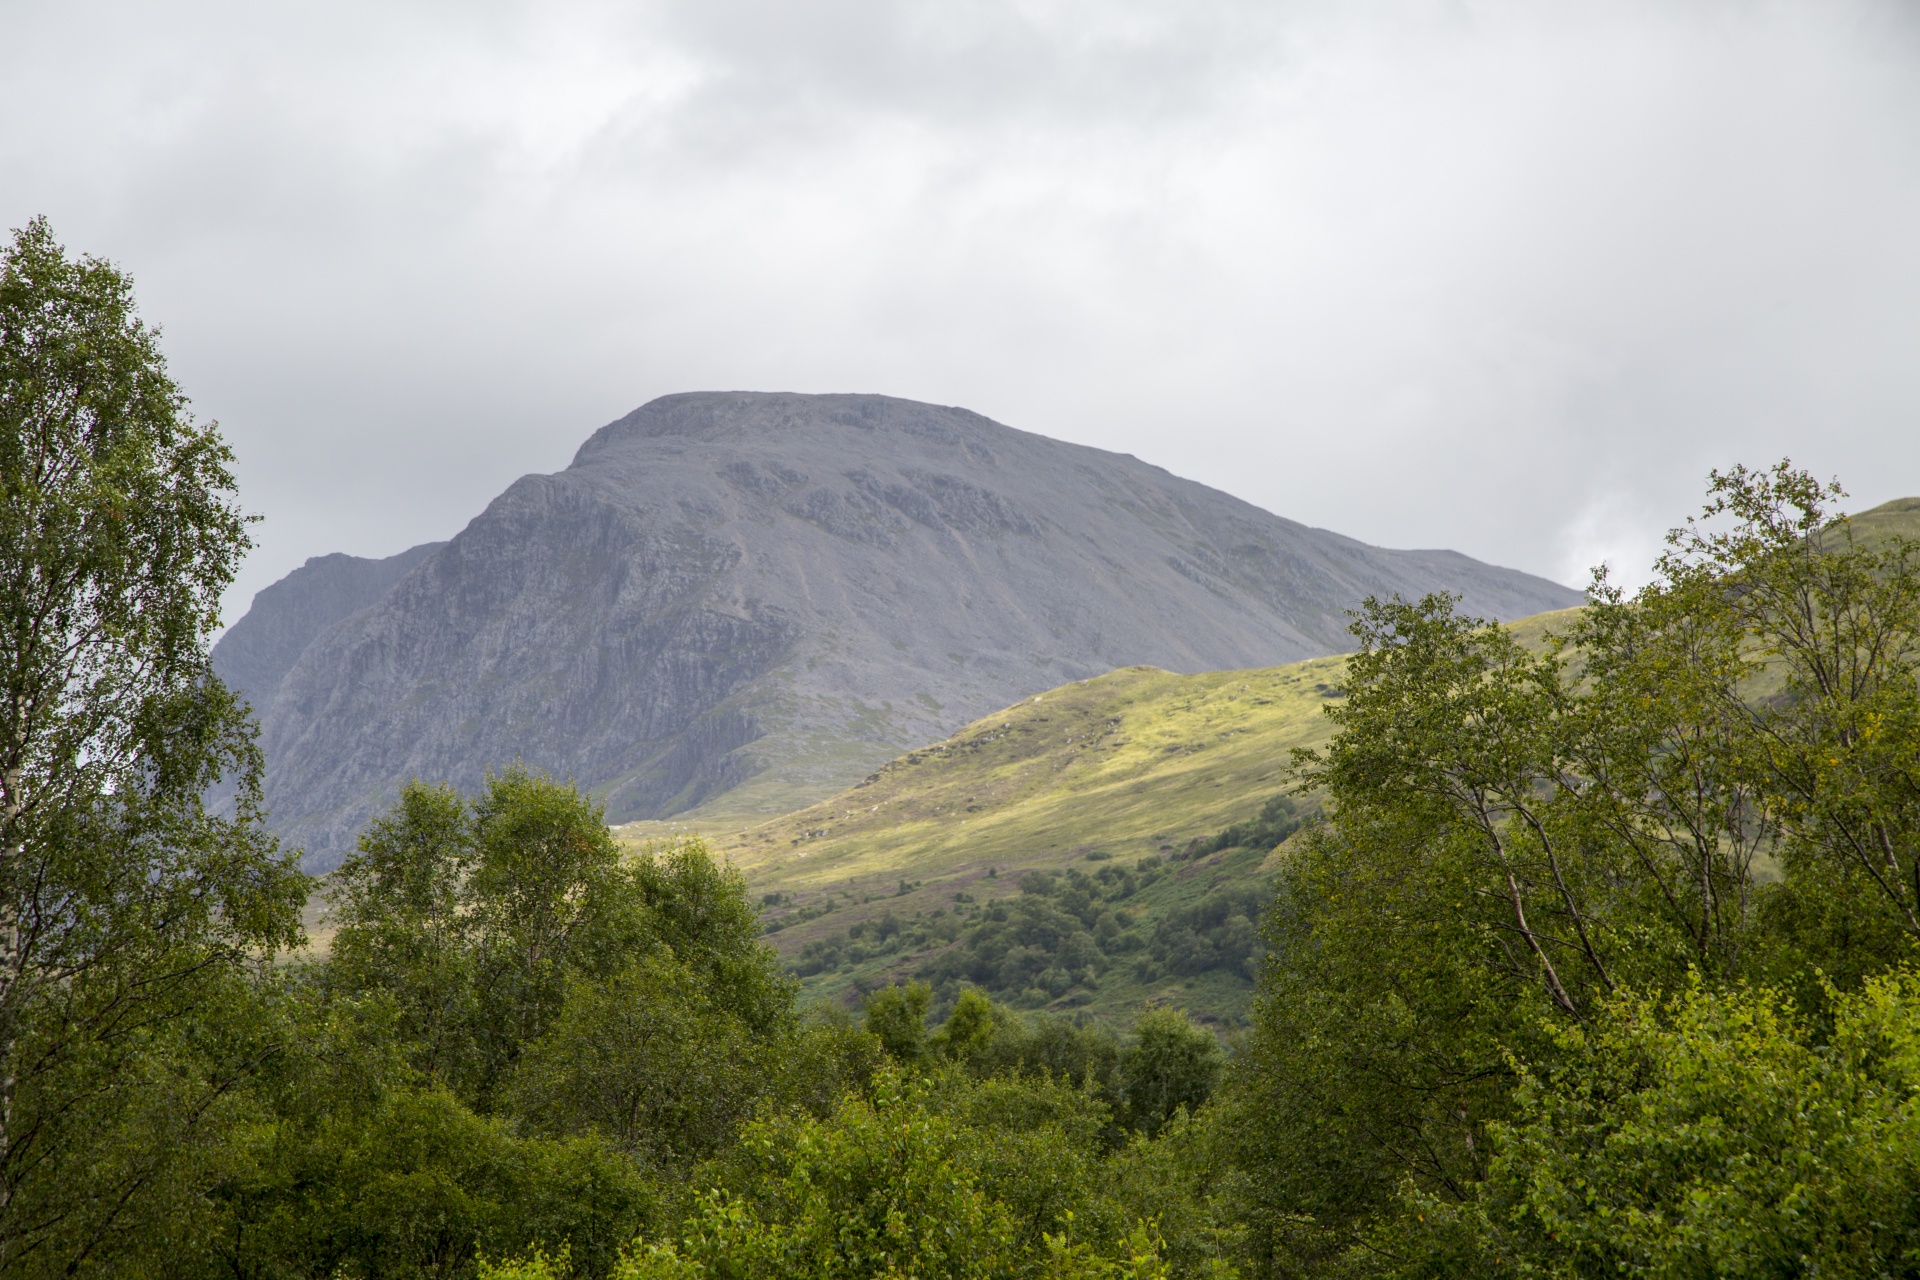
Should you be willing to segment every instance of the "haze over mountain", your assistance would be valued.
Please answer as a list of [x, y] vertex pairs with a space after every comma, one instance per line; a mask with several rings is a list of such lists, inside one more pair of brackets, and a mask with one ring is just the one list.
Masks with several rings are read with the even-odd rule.
[[1468, 610], [1503, 620], [1578, 603], [1573, 589], [1446, 551], [1388, 551], [1287, 520], [1133, 458], [1017, 431], [968, 411], [879, 396], [699, 392], [660, 398], [594, 433], [565, 471], [518, 480], [454, 538], [381, 561], [321, 557], [266, 590], [214, 651], [217, 670], [247, 691], [260, 713], [274, 823], [320, 869], [336, 864], [360, 824], [411, 776], [474, 786], [487, 768], [518, 759], [594, 789], [614, 822], [686, 812], [782, 813], [830, 794], [890, 758], [1034, 692], [1124, 666], [1147, 664], [1184, 672], [1271, 665], [1347, 649], [1345, 611], [1369, 594], [1459, 591]]

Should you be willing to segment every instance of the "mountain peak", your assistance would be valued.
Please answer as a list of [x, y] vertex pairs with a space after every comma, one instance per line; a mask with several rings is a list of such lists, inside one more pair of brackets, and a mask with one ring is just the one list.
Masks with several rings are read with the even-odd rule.
[[1346, 612], [1366, 596], [1456, 590], [1472, 613], [1506, 619], [1578, 603], [1574, 590], [1452, 553], [1385, 550], [1293, 522], [1130, 457], [1018, 431], [966, 410], [882, 396], [712, 392], [661, 397], [593, 434], [567, 471], [517, 480], [449, 543], [429, 552], [369, 603], [359, 594], [300, 617], [337, 619], [313, 635], [272, 690], [257, 690], [274, 823], [324, 870], [397, 785], [412, 776], [475, 787], [487, 768], [518, 759], [592, 788], [614, 821], [705, 811], [779, 813], [805, 806], [990, 711], [1066, 682], [1138, 664], [1185, 672], [1266, 666], [1346, 649]]
[[676, 439], [714, 443], [738, 443], [797, 435], [823, 439], [839, 434], [900, 434], [940, 447], [959, 449], [988, 444], [995, 438], [1027, 435], [964, 408], [933, 405], [879, 394], [715, 391], [678, 393], [656, 398], [595, 432], [580, 448], [570, 466], [579, 467], [637, 441]]

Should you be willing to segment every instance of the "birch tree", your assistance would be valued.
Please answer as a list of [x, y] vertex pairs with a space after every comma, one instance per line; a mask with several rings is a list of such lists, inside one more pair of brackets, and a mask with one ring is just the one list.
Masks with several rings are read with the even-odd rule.
[[[257, 1044], [233, 1056], [219, 1033], [249, 963], [293, 942], [307, 885], [262, 825], [259, 758], [245, 706], [212, 675], [207, 653], [220, 599], [250, 543], [235, 499], [230, 452], [213, 424], [197, 425], [167, 369], [154, 331], [136, 316], [130, 278], [107, 261], [67, 255], [42, 218], [17, 231], [0, 258], [0, 1275], [79, 1270], [165, 1217], [154, 1200], [204, 1145]], [[216, 784], [234, 798], [217, 813], [204, 799]]]

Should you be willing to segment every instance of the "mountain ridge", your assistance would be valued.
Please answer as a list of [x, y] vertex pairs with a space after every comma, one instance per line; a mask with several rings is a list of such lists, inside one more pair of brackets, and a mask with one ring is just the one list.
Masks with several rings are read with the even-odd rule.
[[1189, 671], [1265, 666], [1345, 648], [1345, 612], [1366, 594], [1456, 589], [1476, 611], [1509, 618], [1577, 602], [1572, 589], [1448, 552], [1389, 551], [1285, 519], [1134, 458], [1018, 431], [968, 411], [879, 396], [728, 392], [663, 396], [591, 434], [564, 471], [518, 479], [451, 540], [420, 555], [376, 600], [330, 622], [310, 639], [267, 696], [258, 696], [274, 823], [324, 870], [399, 783], [414, 775], [474, 787], [484, 769], [519, 759], [592, 788], [615, 821], [717, 807], [767, 814], [796, 809], [1022, 695], [1138, 663]]
[[381, 600], [400, 579], [446, 543], [430, 541], [385, 558], [366, 558], [337, 553], [309, 558], [304, 564], [256, 594], [247, 613], [226, 630], [214, 646], [211, 660], [223, 680], [258, 706], [268, 699], [308, 645], [324, 630]]

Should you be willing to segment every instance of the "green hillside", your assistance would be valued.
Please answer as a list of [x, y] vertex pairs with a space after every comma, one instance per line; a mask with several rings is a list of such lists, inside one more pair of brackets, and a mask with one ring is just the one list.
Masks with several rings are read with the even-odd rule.
[[1920, 539], [1920, 497], [1909, 497], [1894, 500], [1852, 516], [1851, 520], [1855, 538], [1864, 545], [1875, 547], [1889, 537], [1895, 536]]
[[966, 959], [1023, 948], [1027, 985], [981, 983], [1017, 1004], [1125, 1018], [1145, 999], [1166, 999], [1216, 1021], [1238, 1022], [1250, 991], [1251, 923], [1264, 890], [1267, 847], [1189, 852], [1192, 845], [1253, 817], [1285, 786], [1289, 748], [1324, 740], [1328, 725], [1320, 709], [1336, 694], [1344, 659], [1327, 657], [1272, 669], [1180, 675], [1141, 666], [1066, 685], [976, 722], [943, 743], [906, 754], [858, 786], [807, 809], [749, 829], [647, 823], [619, 829], [632, 841], [691, 829], [742, 870], [764, 902], [771, 939], [801, 974], [810, 998], [841, 999], [864, 987], [924, 974], [950, 999]]
[[[770, 937], [813, 1000], [857, 1000], [860, 991], [917, 976], [933, 982], [944, 1002], [970, 981], [1011, 1003], [1124, 1024], [1145, 1000], [1169, 1002], [1208, 1022], [1238, 1024], [1252, 992], [1254, 925], [1267, 893], [1274, 829], [1244, 829], [1286, 787], [1291, 748], [1324, 741], [1330, 728], [1321, 710], [1337, 693], [1345, 658], [1329, 657], [1268, 669], [1180, 675], [1149, 667], [1128, 668], [1060, 687], [982, 719], [945, 741], [897, 758], [858, 786], [805, 809], [753, 826], [723, 815], [629, 824], [616, 830], [633, 844], [676, 834], [696, 834], [743, 871], [762, 903]], [[1564, 625], [1573, 611], [1557, 611], [1512, 624], [1529, 643]]]

